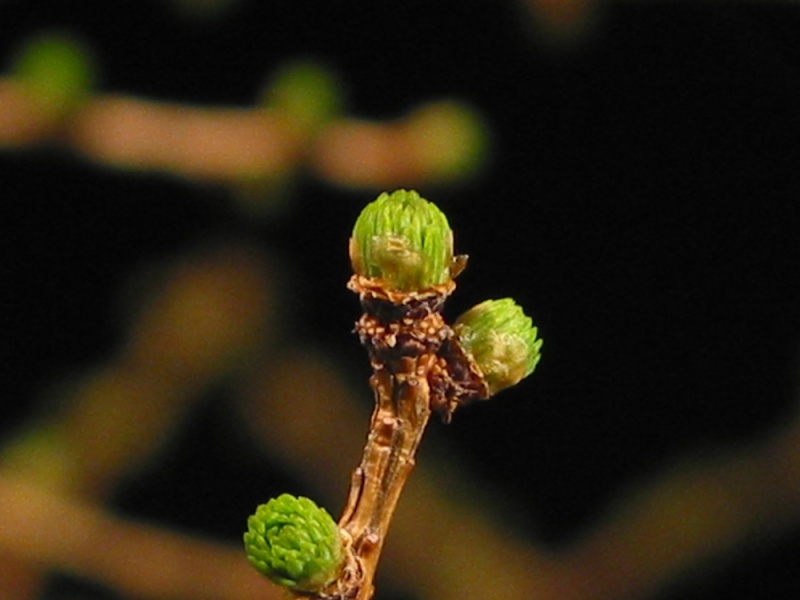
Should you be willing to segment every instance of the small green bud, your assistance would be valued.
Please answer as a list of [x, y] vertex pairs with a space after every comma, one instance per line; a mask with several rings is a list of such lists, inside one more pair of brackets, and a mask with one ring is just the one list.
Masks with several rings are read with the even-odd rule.
[[342, 86], [334, 72], [326, 66], [311, 60], [298, 60], [285, 63], [272, 78], [263, 94], [263, 101], [266, 106], [283, 112], [287, 115], [296, 119], [297, 123], [309, 131], [315, 131], [330, 121], [342, 112], [344, 103]]
[[537, 339], [537, 328], [533, 326], [532, 321], [511, 298], [496, 300], [487, 300], [475, 306], [459, 317], [453, 327], [457, 340], [466, 353], [475, 361], [485, 379], [490, 395], [516, 384], [525, 377], [532, 373], [540, 359], [541, 339]]
[[36, 36], [26, 43], [17, 54], [13, 70], [18, 81], [27, 87], [34, 96], [56, 115], [64, 115], [84, 101], [91, 90], [95, 77], [95, 69], [91, 55], [79, 41], [67, 35], [55, 33]]
[[444, 214], [432, 203], [421, 197], [417, 192], [400, 189], [390, 193], [384, 193], [363, 209], [355, 224], [350, 242], [350, 255], [354, 272], [365, 277], [381, 278], [389, 289], [408, 292], [424, 290], [433, 286], [443, 284], [451, 279], [450, 269], [453, 257], [453, 233]]
[[444, 101], [425, 105], [411, 116], [412, 126], [416, 134], [414, 138], [419, 145], [418, 151], [421, 155], [421, 162], [429, 166], [431, 170], [431, 177], [438, 181], [449, 182], [470, 178], [486, 165], [490, 150], [488, 127], [480, 115], [465, 104], [452, 101]]
[[343, 547], [338, 527], [327, 511], [319, 507], [308, 498], [283, 494], [257, 507], [256, 513], [248, 518], [248, 529], [243, 538], [248, 561], [260, 572], [276, 583], [297, 591], [316, 592], [336, 578], [343, 561]]

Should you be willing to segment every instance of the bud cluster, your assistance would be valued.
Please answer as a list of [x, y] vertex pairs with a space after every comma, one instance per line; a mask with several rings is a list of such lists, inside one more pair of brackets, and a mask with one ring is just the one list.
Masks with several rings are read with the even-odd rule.
[[361, 464], [354, 472], [347, 506], [339, 524], [310, 500], [285, 494], [260, 506], [249, 519], [244, 541], [248, 559], [258, 571], [301, 596], [332, 599], [371, 600], [374, 589], [373, 582], [381, 547], [401, 491], [414, 463], [414, 457], [431, 413], [437, 411], [446, 423], [456, 408], [474, 399], [484, 399], [519, 382], [534, 370], [539, 361], [542, 342], [530, 317], [510, 298], [482, 302], [459, 317], [451, 328], [440, 314], [447, 296], [456, 288], [453, 279], [465, 268], [466, 257], [453, 255], [453, 233], [442, 211], [413, 191], [401, 190], [381, 195], [363, 210], [354, 226], [349, 249], [354, 274], [347, 286], [358, 294], [365, 313], [355, 326], [361, 342], [368, 350], [374, 373], [370, 381], [377, 399]]
[[[452, 290], [452, 279], [463, 265], [465, 257], [454, 261], [452, 232], [444, 214], [432, 203], [424, 199], [416, 191], [400, 190], [390, 193], [383, 193], [363, 210], [356, 222], [350, 242], [350, 254], [354, 273], [363, 279], [350, 286], [361, 294], [368, 318], [380, 317], [375, 308], [364, 300], [378, 289], [384, 291], [392, 306], [410, 309], [412, 300], [424, 294], [443, 296]], [[487, 300], [469, 310], [458, 319], [452, 328], [453, 340], [462, 348], [454, 357], [469, 362], [468, 368], [455, 370], [465, 373], [477, 373], [482, 380], [487, 397], [515, 384], [533, 372], [540, 358], [542, 340], [537, 338], [538, 331], [532, 321], [511, 298]], [[373, 325], [357, 327], [364, 341], [369, 340], [369, 346], [381, 346], [381, 341], [374, 336], [374, 331], [391, 331], [397, 324], [389, 323], [382, 330]], [[437, 312], [441, 307], [441, 302], [427, 300]], [[438, 333], [441, 340], [451, 335], [449, 329]], [[394, 337], [390, 335], [389, 346], [394, 347]], [[451, 365], [454, 358], [452, 353], [448, 358]], [[403, 317], [414, 317], [409, 311]]]

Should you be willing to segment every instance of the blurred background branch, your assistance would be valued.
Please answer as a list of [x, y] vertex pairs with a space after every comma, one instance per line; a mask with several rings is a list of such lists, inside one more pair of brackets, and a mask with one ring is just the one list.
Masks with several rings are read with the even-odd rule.
[[531, 308], [548, 346], [532, 381], [457, 415], [451, 427], [432, 426], [388, 540], [378, 584], [379, 598], [592, 600], [634, 598], [796, 598], [800, 451], [797, 409], [800, 314], [797, 285], [798, 175], [793, 152], [800, 137], [796, 3], [536, 1], [377, 4], [223, 0], [104, 3], [32, 1], [0, 3], [0, 52], [8, 60], [0, 84], [0, 181], [3, 187], [3, 448], [0, 457], [0, 597], [14, 599], [270, 599], [277, 591], [248, 567], [239, 544], [245, 518], [257, 504], [283, 490], [314, 496], [337, 515], [363, 444], [371, 402], [366, 358], [350, 332], [359, 309], [347, 289], [347, 238], [359, 209], [385, 188], [416, 187], [451, 214], [457, 250], [471, 255], [452, 314], [484, 299], [470, 294], [510, 295]]

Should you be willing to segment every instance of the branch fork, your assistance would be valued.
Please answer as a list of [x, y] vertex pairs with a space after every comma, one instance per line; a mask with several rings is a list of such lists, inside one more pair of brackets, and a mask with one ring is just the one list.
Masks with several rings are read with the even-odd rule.
[[244, 538], [252, 565], [274, 580], [292, 588], [297, 596], [322, 600], [371, 600], [378, 561], [400, 494], [414, 466], [417, 451], [432, 411], [449, 423], [456, 408], [473, 400], [483, 400], [531, 373], [538, 361], [541, 342], [531, 321], [511, 299], [489, 300], [469, 310], [450, 327], [441, 314], [445, 301], [455, 288], [454, 278], [466, 267], [466, 256], [453, 256], [453, 235], [443, 213], [413, 191], [398, 190], [391, 194], [383, 194], [361, 212], [350, 240], [350, 258], [355, 272], [347, 286], [358, 295], [364, 312], [354, 328], [370, 357], [375, 404], [361, 463], [352, 474], [348, 501], [338, 524], [308, 499], [285, 498], [272, 509], [259, 507]]

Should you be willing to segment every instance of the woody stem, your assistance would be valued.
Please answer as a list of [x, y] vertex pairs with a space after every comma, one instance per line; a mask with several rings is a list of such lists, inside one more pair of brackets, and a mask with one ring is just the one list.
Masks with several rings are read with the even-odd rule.
[[389, 525], [403, 487], [415, 463], [415, 455], [431, 412], [427, 375], [436, 358], [432, 354], [418, 357], [405, 357], [399, 360], [395, 372], [390, 372], [388, 367], [378, 368], [370, 381], [375, 393], [376, 402], [371, 421], [370, 430], [360, 466], [353, 472], [348, 502], [339, 524], [352, 541], [350, 547], [361, 572], [357, 582], [357, 600], [367, 600], [372, 597], [374, 575]]

